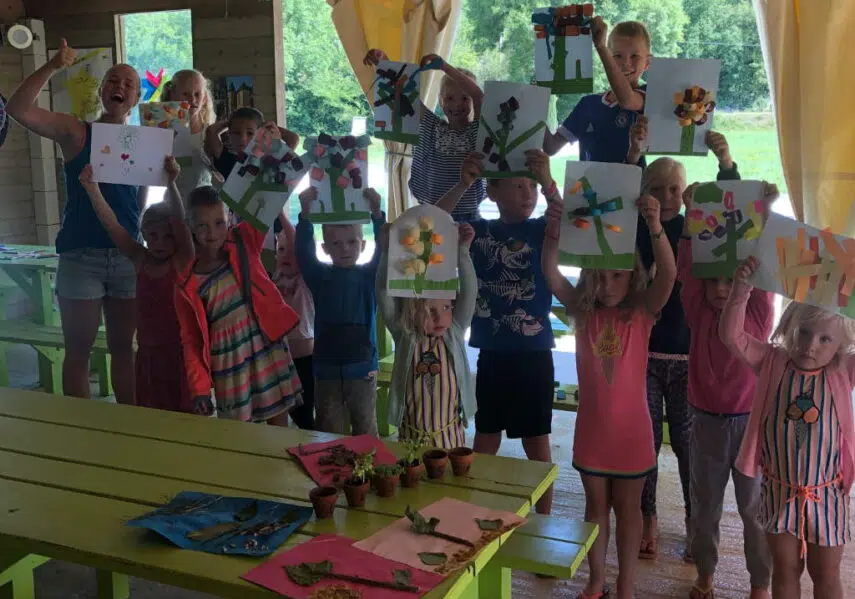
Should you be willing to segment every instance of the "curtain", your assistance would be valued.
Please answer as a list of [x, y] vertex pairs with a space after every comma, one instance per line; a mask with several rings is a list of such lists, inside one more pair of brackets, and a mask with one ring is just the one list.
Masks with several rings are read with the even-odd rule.
[[[391, 60], [417, 63], [424, 54], [435, 53], [447, 59], [452, 48], [461, 9], [461, 0], [327, 0], [333, 9], [332, 19], [346, 53], [359, 82], [369, 101], [373, 103], [372, 88], [375, 70], [361, 63], [369, 48], [383, 49]], [[407, 144], [386, 141], [385, 146], [385, 159], [388, 181], [388, 219], [393, 220], [410, 205], [408, 185], [412, 148]], [[438, 96], [441, 73], [432, 72], [422, 78], [421, 97], [424, 104], [431, 109], [435, 106]]]
[[855, 3], [851, 0], [753, 0], [778, 129], [780, 153], [791, 201], [797, 218], [808, 224], [819, 227], [830, 226], [835, 233], [855, 236], [855, 117], [850, 109], [849, 92], [855, 88], [855, 53], [848, 39], [855, 30]]

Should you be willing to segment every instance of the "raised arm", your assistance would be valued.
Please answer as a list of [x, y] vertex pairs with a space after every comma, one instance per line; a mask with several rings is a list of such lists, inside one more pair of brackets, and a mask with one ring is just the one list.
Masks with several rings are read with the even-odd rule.
[[547, 129], [544, 136], [543, 151], [551, 156], [556, 154], [562, 147], [568, 143], [572, 143], [578, 140], [577, 132], [580, 130], [580, 116], [581, 112], [579, 108], [580, 104], [578, 102], [571, 112], [558, 127], [554, 134]]
[[222, 135], [228, 128], [228, 119], [223, 119], [207, 127], [205, 131], [204, 148], [206, 154], [213, 159], [219, 159], [224, 150], [224, 145], [222, 139]]
[[66, 159], [74, 158], [82, 149], [85, 142], [86, 129], [84, 124], [73, 116], [49, 111], [34, 105], [39, 94], [54, 74], [74, 63], [76, 54], [63, 37], [60, 42], [60, 47], [53, 58], [23, 81], [8, 100], [6, 107], [7, 114], [25, 128], [38, 135], [53, 140], [59, 144]]
[[719, 161], [719, 170], [717, 174], [717, 180], [739, 180], [741, 177], [736, 164], [732, 159], [726, 138], [723, 134], [709, 129], [705, 136], [705, 144]]
[[470, 252], [470, 247], [475, 235], [472, 225], [465, 223], [458, 225], [458, 240], [459, 244], [458, 259], [458, 272], [460, 284], [460, 289], [453, 310], [453, 319], [464, 330], [470, 326], [474, 313], [478, 292], [477, 279]]
[[654, 261], [656, 265], [656, 273], [652, 282], [644, 293], [646, 307], [649, 313], [658, 314], [666, 304], [672, 292], [677, 273], [674, 254], [660, 221], [660, 206], [658, 200], [649, 195], [642, 195], [637, 202], [640, 214], [647, 224], [650, 234], [652, 244]]
[[541, 256], [541, 267], [548, 286], [553, 295], [564, 305], [568, 312], [572, 313], [578, 302], [578, 294], [577, 290], [560, 271], [558, 264], [560, 224], [563, 213], [563, 207], [558, 203], [554, 203], [547, 206], [546, 215], [547, 220]]
[[677, 279], [681, 284], [680, 299], [690, 327], [697, 319], [704, 297], [703, 283], [692, 274], [692, 252], [691, 235], [689, 229], [690, 220], [688, 216], [693, 207], [693, 192], [699, 184], [695, 183], [686, 188], [683, 194], [683, 200], [686, 210], [686, 217], [684, 221], [684, 226], [679, 243], [677, 257]]
[[442, 196], [436, 204], [436, 206], [451, 214], [464, 194], [468, 189], [481, 175], [483, 168], [483, 154], [476, 152], [468, 154], [461, 165], [460, 179], [458, 183]]
[[168, 185], [165, 200], [171, 211], [170, 223], [175, 241], [175, 249], [174, 260], [175, 268], [180, 272], [192, 265], [195, 260], [195, 246], [192, 233], [187, 223], [182, 196], [177, 186], [177, 179], [180, 173], [180, 167], [174, 157], [168, 156], [165, 160], [164, 166], [168, 176]]
[[135, 240], [119, 222], [114, 212], [105, 199], [99, 187], [98, 183], [93, 180], [93, 170], [91, 165], [86, 165], [80, 175], [79, 180], [89, 197], [94, 211], [102, 225], [106, 230], [110, 238], [122, 254], [129, 258], [137, 270], [141, 266], [146, 256], [146, 250], [144, 246]]
[[381, 209], [381, 196], [372, 188], [366, 188], [363, 192], [363, 196], [369, 203], [375, 240], [375, 247], [374, 252], [367, 266], [375, 273], [371, 276], [376, 276], [377, 269], [380, 261], [381, 248], [379, 242], [385, 222], [385, 215]]
[[484, 93], [475, 81], [470, 77], [445, 61], [437, 55], [433, 54], [428, 54], [422, 58], [421, 63], [422, 66], [431, 62], [439, 63], [439, 69], [446, 75], [467, 95], [472, 99], [475, 121], [479, 120], [483, 101]]
[[595, 48], [600, 58], [607, 76], [611, 89], [621, 107], [627, 110], [640, 111], [644, 108], [644, 94], [638, 90], [633, 88], [612, 55], [607, 45], [607, 27], [600, 16], [596, 16], [591, 23], [592, 36]]
[[719, 324], [719, 337], [728, 349], [755, 371], [759, 369], [769, 344], [755, 338], [746, 332], [744, 324], [747, 304], [752, 290], [749, 280], [758, 266], [758, 260], [753, 256], [746, 259], [738, 268], [734, 275], [730, 296], [723, 310]]
[[399, 322], [399, 318], [396, 299], [388, 295], [387, 287], [388, 277], [388, 257], [390, 225], [386, 224], [381, 228], [380, 237], [376, 238], [376, 242], [381, 251], [377, 274], [375, 281], [375, 292], [378, 309], [386, 326], [395, 338], [400, 330]]
[[641, 115], [637, 119], [630, 132], [630, 148], [627, 154], [626, 161], [627, 164], [638, 164], [645, 152], [647, 146], [648, 124], [648, 120], [646, 116]]
[[317, 257], [317, 251], [314, 236], [314, 229], [309, 217], [311, 203], [317, 199], [317, 189], [309, 187], [300, 194], [301, 211], [299, 215], [295, 238], [295, 252], [300, 269], [307, 284], [311, 288], [317, 289], [316, 285], [323, 270], [323, 266]]

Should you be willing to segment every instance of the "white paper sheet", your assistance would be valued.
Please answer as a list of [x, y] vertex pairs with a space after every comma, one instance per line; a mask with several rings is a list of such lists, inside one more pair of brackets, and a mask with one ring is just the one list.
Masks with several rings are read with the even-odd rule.
[[307, 138], [304, 145], [308, 162], [311, 185], [318, 190], [318, 199], [312, 205], [309, 218], [313, 223], [334, 224], [353, 224], [370, 222], [370, 208], [362, 193], [368, 185], [367, 148], [371, 139], [366, 135], [358, 137], [352, 136], [334, 137], [323, 134], [319, 136]]
[[94, 180], [98, 182], [142, 186], [167, 186], [167, 177], [164, 168], [165, 157], [171, 154], [174, 134], [172, 130], [148, 127], [99, 123], [92, 123], [91, 162], [93, 168]]
[[377, 66], [373, 91], [375, 127], [375, 138], [397, 141], [415, 145], [418, 141], [420, 114], [420, 104], [419, 99], [421, 70], [419, 65], [409, 63], [389, 61], [380, 61]]

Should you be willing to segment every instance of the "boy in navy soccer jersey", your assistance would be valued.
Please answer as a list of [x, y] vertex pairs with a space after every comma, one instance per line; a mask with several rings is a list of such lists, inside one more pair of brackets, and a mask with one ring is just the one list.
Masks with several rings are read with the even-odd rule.
[[602, 94], [594, 94], [583, 97], [555, 133], [546, 132], [543, 149], [547, 154], [554, 155], [568, 142], [578, 141], [580, 145], [579, 160], [618, 163], [630, 162], [644, 166], [643, 158], [638, 151], [630, 152], [630, 131], [643, 110], [645, 102], [645, 85], [639, 85], [639, 79], [649, 66], [650, 58], [650, 36], [643, 23], [631, 21], [618, 23], [607, 37], [607, 27], [600, 17], [595, 17], [591, 24], [594, 45], [605, 69], [611, 89]]

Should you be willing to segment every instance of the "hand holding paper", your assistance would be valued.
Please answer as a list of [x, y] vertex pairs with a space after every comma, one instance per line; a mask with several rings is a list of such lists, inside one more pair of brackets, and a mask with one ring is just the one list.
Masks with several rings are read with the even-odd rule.
[[734, 273], [733, 282], [736, 285], [740, 285], [752, 287], [750, 280], [757, 269], [759, 263], [757, 258], [753, 256], [750, 256], [742, 262]]

